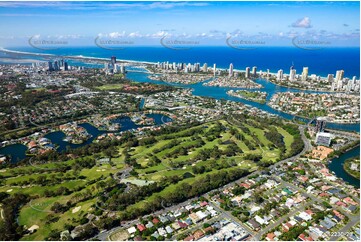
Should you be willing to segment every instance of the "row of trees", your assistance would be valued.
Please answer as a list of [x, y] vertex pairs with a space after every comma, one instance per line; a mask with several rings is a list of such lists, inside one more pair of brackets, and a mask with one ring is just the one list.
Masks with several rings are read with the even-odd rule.
[[24, 233], [24, 228], [17, 223], [17, 217], [21, 206], [29, 201], [29, 196], [20, 193], [16, 193], [12, 195], [10, 195], [4, 192], [0, 192], [0, 200], [2, 204], [2, 210], [3, 219], [0, 219], [0, 240], [5, 241], [16, 241], [20, 239]]
[[222, 186], [238, 179], [248, 174], [249, 171], [238, 168], [234, 168], [227, 170], [222, 170], [212, 174], [208, 174], [203, 177], [198, 177], [191, 185], [187, 182], [182, 182], [176, 185], [172, 192], [167, 193], [163, 193], [162, 196], [156, 195], [152, 201], [144, 203], [142, 207], [138, 206], [136, 207], [128, 206], [125, 211], [121, 213], [120, 220], [128, 220], [151, 213], [162, 208], [162, 204], [176, 204], [185, 201], [190, 198], [199, 196], [211, 190], [218, 188]]

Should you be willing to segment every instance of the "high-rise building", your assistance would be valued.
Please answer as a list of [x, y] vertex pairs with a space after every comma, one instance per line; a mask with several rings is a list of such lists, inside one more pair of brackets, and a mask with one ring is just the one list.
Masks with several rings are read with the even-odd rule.
[[327, 79], [328, 82], [331, 83], [334, 81], [334, 77], [333, 74], [328, 74]]
[[252, 69], [252, 75], [255, 77], [257, 73], [257, 68], [255, 65]]
[[120, 66], [120, 73], [124, 74], [126, 72], [125, 67], [123, 64]]
[[303, 67], [302, 77], [302, 81], [306, 81], [308, 77], [308, 67]]
[[338, 70], [336, 73], [336, 81], [342, 80], [344, 76], [344, 70]]
[[64, 70], [67, 71], [69, 70], [68, 62], [64, 61]]
[[326, 126], [326, 120], [322, 118], [317, 118], [316, 121], [315, 131], [316, 133], [321, 132], [323, 132]]
[[199, 72], [200, 70], [200, 63], [195, 63], [195, 72]]
[[202, 71], [205, 72], [207, 72], [208, 69], [207, 64], [208, 63], [204, 63], [203, 68], [202, 66]]
[[54, 69], [51, 61], [49, 61], [48, 64], [48, 70], [50, 71], [54, 71]]
[[294, 81], [296, 78], [296, 69], [291, 68], [290, 70], [290, 74], [289, 79], [290, 81]]
[[59, 71], [60, 69], [58, 61], [55, 61], [54, 64], [54, 71]]
[[229, 75], [230, 77], [233, 76], [233, 64], [231, 63], [229, 67]]
[[116, 58], [117, 57], [113, 56], [111, 58], [111, 63], [112, 65], [116, 64]]
[[245, 78], [250, 78], [250, 67], [246, 67], [245, 74]]
[[283, 71], [284, 70], [280, 69], [277, 74], [277, 80], [283, 80]]
[[216, 64], [213, 65], [213, 69], [214, 77], [216, 74], [216, 69], [217, 71], [216, 66]]

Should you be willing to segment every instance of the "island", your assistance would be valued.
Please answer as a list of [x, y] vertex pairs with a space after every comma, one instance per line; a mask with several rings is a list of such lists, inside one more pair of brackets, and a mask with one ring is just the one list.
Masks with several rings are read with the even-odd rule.
[[345, 161], [343, 165], [344, 170], [349, 174], [354, 177], [358, 179], [360, 179], [360, 157], [353, 157], [346, 160]]
[[244, 90], [231, 90], [227, 92], [228, 95], [241, 98], [252, 101], [257, 102], [262, 104], [266, 103], [267, 92], [256, 91], [252, 92]]

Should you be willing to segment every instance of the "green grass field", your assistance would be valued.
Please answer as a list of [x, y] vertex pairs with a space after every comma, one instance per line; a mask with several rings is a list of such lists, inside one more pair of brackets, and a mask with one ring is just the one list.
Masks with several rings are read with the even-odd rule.
[[[221, 169], [228, 170], [239, 168], [247, 169], [251, 171], [256, 170], [259, 165], [255, 161], [244, 159], [247, 154], [257, 154], [262, 156], [262, 161], [276, 162], [280, 157], [280, 150], [268, 148], [273, 144], [263, 135], [267, 130], [251, 123], [244, 124], [251, 133], [247, 135], [242, 129], [231, 124], [226, 121], [212, 122], [174, 133], [155, 136], [156, 142], [150, 145], [133, 147], [128, 153], [142, 167], [135, 169], [138, 175], [128, 177], [128, 179], [138, 179], [158, 182], [165, 178], [176, 176], [180, 177], [180, 181], [174, 184], [170, 184], [161, 191], [151, 195], [144, 200], [136, 202], [127, 209], [139, 208], [156, 197], [174, 192], [180, 182], [194, 183], [198, 178], [217, 172]], [[38, 225], [39, 229], [33, 234], [24, 236], [23, 240], [44, 240], [53, 230], [63, 231], [66, 223], [75, 226], [79, 224], [79, 220], [94, 210], [93, 205], [97, 199], [97, 194], [102, 191], [100, 184], [105, 182], [106, 186], [112, 175], [126, 167], [124, 157], [122, 153], [125, 147], [120, 145], [118, 157], [112, 159], [113, 166], [107, 164], [90, 168], [84, 168], [76, 174], [71, 170], [64, 173], [52, 171], [41, 171], [29, 165], [19, 168], [8, 169], [1, 173], [3, 179], [0, 191], [11, 193], [20, 192], [31, 195], [31, 202], [21, 207], [19, 215], [19, 223], [29, 228], [33, 225]], [[42, 186], [38, 184], [23, 186], [16, 185], [16, 183], [37, 179], [41, 175], [50, 179], [54, 177], [71, 177], [71, 179], [65, 180], [57, 184]], [[84, 193], [90, 195], [87, 199], [73, 203], [71, 207], [63, 213], [55, 213], [51, 209], [55, 202], [65, 204], [72, 200], [75, 194]], [[290, 152], [291, 147], [294, 137], [280, 127], [276, 127], [284, 138], [286, 152]], [[55, 191], [60, 187], [65, 187], [72, 191], [70, 194], [51, 197], [45, 197], [45, 190]], [[219, 157], [213, 158], [200, 159], [200, 153], [218, 148]], [[229, 148], [232, 143], [238, 148], [233, 155], [229, 156], [222, 154]], [[231, 133], [231, 127], [243, 135], [244, 139], [240, 140]], [[40, 165], [41, 168], [56, 168], [60, 163]], [[102, 86], [103, 90], [110, 89], [121, 85], [116, 84]], [[173, 147], [163, 148], [175, 139], [179, 141]], [[155, 164], [150, 162], [153, 157], [159, 158], [160, 163]], [[74, 159], [61, 163], [70, 165], [74, 163]], [[201, 168], [205, 168], [204, 172], [200, 174], [195, 171]], [[177, 151], [185, 149], [186, 153], [178, 154]], [[79, 211], [73, 213], [73, 208], [80, 207]], [[223, 167], [224, 163], [231, 165]], [[189, 134], [193, 130], [196, 134]], [[56, 220], [50, 220], [53, 216]], [[253, 149], [248, 148], [251, 144]]]
[[121, 89], [123, 88], [123, 84], [107, 84], [103, 85], [96, 88], [103, 91], [112, 90]]

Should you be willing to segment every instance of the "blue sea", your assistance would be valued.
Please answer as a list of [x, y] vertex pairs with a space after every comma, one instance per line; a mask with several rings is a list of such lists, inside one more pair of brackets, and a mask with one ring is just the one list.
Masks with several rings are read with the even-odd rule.
[[155, 62], [161, 61], [192, 63], [207, 63], [209, 67], [216, 63], [218, 68], [228, 68], [230, 63], [233, 63], [234, 68], [243, 70], [247, 67], [257, 66], [257, 70], [261, 70], [265, 71], [270, 68], [270, 72], [276, 72], [281, 68], [287, 74], [292, 64], [299, 75], [302, 71], [302, 67], [309, 67], [309, 74], [314, 74], [322, 76], [326, 76], [329, 74], [335, 74], [337, 70], [345, 70], [345, 77], [353, 78], [353, 76], [360, 77], [360, 47], [338, 48], [327, 48], [316, 50], [307, 50], [294, 47], [262, 47], [257, 49], [247, 50], [240, 50], [222, 46], [223, 47], [195, 47], [191, 49], [181, 50], [175, 50], [162, 47], [134, 47], [118, 50], [109, 50], [96, 47], [75, 47], [52, 50], [40, 50], [35, 48], [29, 47], [7, 48], [12, 50], [60, 55], [80, 55], [88, 57], [96, 57], [109, 58], [114, 55], [118, 59]]

